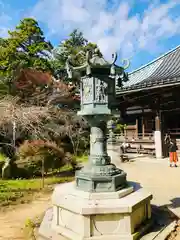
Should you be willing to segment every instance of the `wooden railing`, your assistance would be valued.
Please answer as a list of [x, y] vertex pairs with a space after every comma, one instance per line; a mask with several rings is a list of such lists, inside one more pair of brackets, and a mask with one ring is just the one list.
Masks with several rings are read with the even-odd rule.
[[170, 129], [166, 130], [171, 134], [169, 135], [180, 135], [180, 128], [175, 128], [174, 129]]
[[[123, 134], [115, 134], [113, 135], [115, 139], [123, 141], [145, 141], [147, 140], [154, 141], [154, 133], [149, 133], [139, 134], [136, 136], [126, 136], [128, 135], [121, 133]], [[109, 138], [109, 133], [108, 136]]]
[[[130, 146], [131, 147], [127, 149], [127, 154], [128, 152], [137, 153], [145, 153], [150, 155], [154, 155], [155, 154], [155, 150], [154, 135], [153, 133], [146, 133], [143, 138], [141, 134], [139, 134], [137, 138], [129, 138], [125, 136], [122, 134], [114, 134], [113, 139], [114, 144], [118, 145], [119, 146], [124, 142], [128, 143]], [[110, 137], [108, 136], [107, 136], [108, 138]]]

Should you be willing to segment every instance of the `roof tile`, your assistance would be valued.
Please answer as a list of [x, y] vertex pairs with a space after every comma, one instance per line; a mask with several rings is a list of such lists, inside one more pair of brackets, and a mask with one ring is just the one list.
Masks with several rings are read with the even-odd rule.
[[122, 93], [120, 92], [128, 91], [133, 89], [137, 89], [143, 88], [148, 86], [157, 85], [164, 83], [165, 80], [170, 80], [167, 82], [171, 83], [171, 79], [173, 82], [173, 78], [175, 78], [180, 77], [180, 46], [179, 46], [174, 49], [160, 57], [148, 64], [130, 73], [129, 74], [129, 81], [125, 83], [124, 82], [123, 88], [119, 89], [117, 89], [117, 93]]

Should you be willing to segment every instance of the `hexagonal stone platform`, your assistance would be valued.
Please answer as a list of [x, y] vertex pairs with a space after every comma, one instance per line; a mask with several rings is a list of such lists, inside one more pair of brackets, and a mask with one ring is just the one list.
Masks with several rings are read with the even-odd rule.
[[[151, 211], [150, 202], [152, 198], [151, 194], [146, 192], [142, 189], [134, 192], [131, 186], [117, 192], [97, 193], [90, 193], [77, 190], [74, 183], [68, 183], [56, 187], [52, 196], [53, 212], [51, 222], [49, 226], [56, 235], [56, 238], [49, 238], [45, 232], [47, 231], [45, 220], [42, 224], [40, 230], [40, 234], [44, 239], [61, 240], [62, 235], [66, 238], [72, 240], [131, 240], [137, 239], [137, 237], [146, 224], [148, 224], [151, 217]], [[43, 223], [45, 227], [42, 227]]]

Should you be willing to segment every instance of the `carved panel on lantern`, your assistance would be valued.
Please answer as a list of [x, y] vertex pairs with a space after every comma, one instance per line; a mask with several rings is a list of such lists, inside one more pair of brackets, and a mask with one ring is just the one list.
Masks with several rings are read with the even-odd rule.
[[97, 78], [95, 78], [95, 87], [96, 85], [95, 94], [95, 102], [98, 103], [107, 103], [108, 101], [108, 96], [107, 92], [108, 84], [105, 82]]
[[93, 101], [93, 77], [86, 77], [82, 79], [82, 103], [85, 104], [92, 103]]

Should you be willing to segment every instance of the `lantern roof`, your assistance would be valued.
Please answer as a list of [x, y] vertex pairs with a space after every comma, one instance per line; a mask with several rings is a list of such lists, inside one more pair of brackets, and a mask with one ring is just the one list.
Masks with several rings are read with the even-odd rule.
[[92, 58], [89, 59], [89, 61], [92, 67], [95, 66], [93, 67], [98, 66], [105, 66], [110, 67], [111, 65], [111, 63], [110, 63], [104, 59], [100, 52], [98, 48], [96, 48], [93, 55], [92, 54]]
[[[129, 67], [129, 60], [124, 60], [125, 64], [124, 66], [119, 66], [115, 64], [115, 63], [117, 59], [117, 55], [116, 53], [112, 54], [112, 61], [110, 62], [106, 61], [103, 57], [99, 49], [97, 47], [92, 54], [90, 51], [87, 51], [85, 61], [81, 66], [75, 67], [71, 64], [71, 57], [69, 56], [66, 62], [66, 68], [69, 78], [72, 78], [73, 71], [86, 71], [86, 75], [90, 75], [92, 70], [94, 69], [102, 71], [100, 70], [105, 69], [109, 69], [110, 72], [109, 72], [111, 76], [115, 76], [117, 74], [121, 74], [126, 69]], [[84, 54], [82, 51], [77, 54]]]

